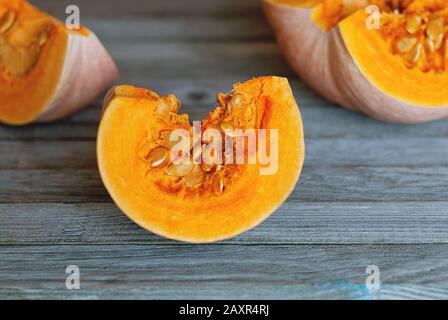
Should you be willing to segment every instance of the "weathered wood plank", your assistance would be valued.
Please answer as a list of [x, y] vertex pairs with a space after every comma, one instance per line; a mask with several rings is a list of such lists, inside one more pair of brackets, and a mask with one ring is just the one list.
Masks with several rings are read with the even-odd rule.
[[[229, 299], [237, 297], [244, 299], [342, 298], [349, 299], [398, 298], [448, 298], [448, 278], [446, 271], [448, 264], [448, 254], [447, 245], [382, 246], [256, 246], [212, 245], [199, 247], [187, 245], [115, 246], [6, 246], [0, 252], [0, 297], [5, 298], [122, 298], [168, 298], [172, 299], [213, 298]], [[365, 288], [366, 266], [374, 264], [380, 267], [382, 290], [375, 295]], [[81, 270], [81, 291], [65, 291], [65, 267], [75, 264]]]
[[[90, 18], [131, 18], [135, 19], [139, 18], [146, 19], [154, 17], [183, 17], [212, 16], [216, 18], [220, 18], [240, 16], [251, 16], [262, 13], [259, 0], [232, 0], [220, 1], [198, 0], [188, 0], [188, 4], [174, 0], [147, 0], [143, 1], [139, 0], [115, 1], [112, 4], [110, 0], [77, 0], [76, 4], [80, 9], [82, 14]], [[65, 17], [65, 10], [67, 6], [74, 3], [70, 0], [30, 0], [41, 9], [61, 18]]]
[[362, 201], [366, 202], [375, 201], [382, 202], [411, 201], [421, 202], [426, 201], [443, 201], [448, 195], [448, 167], [365, 167], [361, 166], [355, 167], [313, 167], [305, 166], [301, 182], [290, 198], [305, 201]]
[[[448, 243], [448, 202], [418, 203], [404, 203], [400, 202], [372, 204], [362, 203], [309, 203], [288, 201], [272, 216], [260, 226], [236, 238], [224, 241], [227, 244], [381, 244]], [[98, 244], [173, 244], [173, 242], [154, 235], [142, 229], [132, 222], [113, 203], [84, 203], [80, 204], [0, 204], [0, 245]]]
[[44, 202], [61, 203], [84, 202], [109, 202], [110, 199], [101, 181], [98, 170], [92, 169], [69, 169], [67, 170], [6, 170], [0, 171], [0, 203], [35, 203]]
[[[340, 166], [331, 167], [327, 166], [317, 167], [306, 165], [298, 185], [289, 200], [311, 202], [389, 202], [412, 201], [421, 202], [446, 200], [448, 195], [448, 167], [427, 166], [405, 167], [390, 167]], [[12, 203], [61, 202], [65, 203], [88, 202], [110, 202], [109, 197], [100, 179], [97, 169], [63, 169], [59, 170], [0, 170], [0, 203]]]
[[96, 33], [104, 43], [118, 43], [157, 42], [180, 42], [203, 41], [214, 42], [247, 41], [266, 40], [274, 42], [275, 38], [268, 24], [263, 17], [256, 15], [244, 17], [230, 17], [223, 19], [218, 19], [207, 16], [199, 16], [195, 18], [193, 23], [190, 17], [177, 17], [173, 18], [167, 17], [154, 17], [142, 20], [136, 19], [83, 19], [82, 23], [88, 27]]
[[92, 168], [96, 167], [96, 145], [95, 141], [90, 140], [88, 141], [10, 141], [5, 142], [0, 141], [0, 150], [2, 150], [2, 155], [0, 158], [0, 170], [5, 169], [14, 169], [18, 170], [31, 169], [53, 169], [51, 170], [78, 168]]
[[367, 291], [363, 285], [355, 285], [341, 281], [321, 285], [293, 284], [284, 284], [278, 283], [274, 286], [261, 283], [236, 285], [233, 283], [213, 281], [211, 285], [206, 282], [202, 282], [198, 284], [158, 283], [151, 283], [144, 288], [140, 287], [119, 288], [93, 289], [78, 291], [69, 291], [65, 289], [46, 289], [0, 288], [0, 297], [5, 300], [28, 299], [50, 299], [59, 300], [63, 299], [98, 300], [139, 300], [143, 299], [166, 300], [233, 300], [237, 298], [241, 300], [303, 300], [424, 300], [447, 300], [447, 289], [428, 286], [412, 285], [387, 287], [377, 292]]
[[243, 80], [254, 76], [271, 75], [293, 76], [293, 72], [286, 64], [276, 43], [271, 41], [256, 41], [252, 42], [234, 42], [218, 43], [202, 42], [180, 43], [138, 43], [111, 43], [107, 46], [118, 65], [121, 71], [121, 81], [131, 81], [139, 86], [163, 79], [182, 79], [187, 80], [197, 78], [210, 78], [223, 77], [228, 78], [233, 77], [234, 81]]
[[[87, 4], [80, 1], [76, 2], [81, 11], [81, 23], [95, 32], [104, 43], [115, 42], [128, 43], [145, 41], [180, 42], [206, 40], [210, 42], [236, 40], [252, 41], [256, 39], [268, 39], [273, 42], [275, 38], [272, 31], [263, 15], [261, 8], [257, 0], [249, 0], [246, 8], [242, 8], [241, 4], [236, 2], [229, 2], [224, 5], [209, 6], [206, 2], [195, 1], [190, 5], [190, 0], [188, 6], [183, 5], [176, 10], [169, 4], [151, 3], [137, 1], [140, 9], [136, 11], [127, 4], [124, 10], [111, 12], [110, 3], [94, 4], [90, 0]], [[38, 7], [65, 21], [68, 16], [65, 12], [66, 7], [73, 4], [72, 1], [39, 1]], [[100, 12], [105, 8], [106, 12]]]
[[189, 283], [152, 283], [145, 285], [131, 287], [99, 288], [77, 291], [71, 291], [64, 289], [48, 289], [0, 288], [0, 297], [5, 300], [28, 299], [50, 299], [59, 300], [63, 299], [98, 300], [139, 300], [143, 299], [166, 300], [233, 300], [237, 299], [244, 300], [303, 300], [425, 300], [446, 300], [448, 294], [445, 288], [435, 288], [431, 285], [386, 286], [378, 292], [373, 292], [365, 289], [365, 285], [353, 284], [342, 281], [336, 281], [319, 285], [297, 283], [289, 284], [278, 283], [274, 286], [262, 283], [248, 284], [237, 284], [224, 281], [214, 281], [210, 284], [205, 281], [197, 284]]

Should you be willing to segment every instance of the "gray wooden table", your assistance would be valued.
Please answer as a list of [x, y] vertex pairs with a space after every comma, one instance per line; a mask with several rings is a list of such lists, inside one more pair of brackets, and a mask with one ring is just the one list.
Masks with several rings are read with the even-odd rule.
[[[198, 119], [214, 106], [215, 92], [230, 90], [232, 83], [260, 75], [280, 75], [290, 78], [304, 119], [308, 155], [300, 182], [288, 201], [268, 220], [256, 229], [234, 239], [211, 245], [188, 245], [166, 240], [146, 232], [127, 219], [111, 201], [98, 175], [95, 152], [95, 140], [100, 111], [100, 99], [88, 109], [65, 121], [48, 125], [35, 125], [19, 128], [0, 126], [0, 298], [184, 298], [265, 298], [340, 298], [351, 299], [394, 298], [448, 298], [448, 121], [418, 126], [402, 126], [382, 123], [336, 107], [318, 96], [298, 79], [284, 61], [256, 0], [183, 0], [142, 1], [78, 0], [84, 24], [96, 31], [117, 61], [122, 73], [120, 82], [149, 87], [163, 94], [173, 92], [183, 100], [183, 108]], [[380, 268], [382, 289], [377, 293], [366, 290], [366, 267], [372, 263]], [[70, 291], [65, 288], [67, 265], [78, 265], [81, 271], [81, 289]], [[74, 1], [47, 0], [38, 2], [42, 9], [64, 18], [65, 6]]]

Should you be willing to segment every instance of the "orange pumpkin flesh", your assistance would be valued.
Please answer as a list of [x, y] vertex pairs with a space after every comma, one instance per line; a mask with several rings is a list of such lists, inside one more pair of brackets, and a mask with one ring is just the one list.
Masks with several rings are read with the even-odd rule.
[[[264, 0], [264, 7], [268, 18], [272, 25], [287, 59], [299, 75], [317, 91], [332, 101], [350, 109], [361, 111], [381, 120], [404, 123], [418, 123], [448, 117], [448, 50], [448, 2], [444, 0], [406, 0], [396, 1], [374, 0], [358, 0], [354, 1], [338, 0], [303, 1], [299, 0]], [[380, 10], [379, 29], [369, 28], [368, 24], [372, 17], [371, 13], [366, 11], [366, 6], [376, 5]]]
[[20, 125], [38, 121], [50, 121], [59, 119], [72, 113], [86, 106], [112, 82], [117, 78], [118, 74], [117, 68], [109, 55], [94, 34], [85, 28], [78, 30], [69, 30], [62, 24], [50, 16], [40, 11], [23, 0], [0, 0], [0, 99], [2, 103], [0, 107], [0, 122], [15, 125]]
[[258, 225], [282, 204], [293, 189], [300, 174], [304, 158], [304, 144], [301, 117], [287, 80], [275, 77], [261, 77], [234, 86], [234, 90], [227, 95], [218, 94], [218, 107], [200, 122], [202, 130], [213, 128], [218, 130], [223, 137], [234, 139], [227, 131], [231, 126], [260, 129], [278, 129], [278, 169], [273, 175], [260, 175], [260, 169], [263, 165], [258, 161], [253, 164], [207, 164], [202, 162], [191, 167], [175, 165], [169, 161], [166, 152], [169, 147], [167, 137], [174, 129], [183, 128], [191, 132], [191, 126], [187, 115], [178, 115], [179, 102], [173, 95], [161, 97], [152, 91], [128, 86], [119, 86], [112, 89], [105, 99], [104, 110], [98, 135], [97, 150], [100, 173], [105, 185], [116, 204], [133, 220], [142, 227], [167, 238], [196, 243], [212, 242], [235, 236]]

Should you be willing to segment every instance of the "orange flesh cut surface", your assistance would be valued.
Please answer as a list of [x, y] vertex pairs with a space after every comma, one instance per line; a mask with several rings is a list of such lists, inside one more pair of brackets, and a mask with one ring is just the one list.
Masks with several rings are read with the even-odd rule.
[[116, 204], [137, 224], [157, 234], [173, 239], [190, 242], [212, 242], [235, 236], [258, 225], [282, 204], [293, 189], [299, 177], [304, 157], [304, 144], [301, 117], [287, 80], [276, 77], [261, 77], [235, 86], [232, 92], [226, 95], [218, 94], [218, 107], [201, 122], [202, 130], [215, 129], [226, 138], [229, 128], [278, 129], [278, 168], [273, 175], [260, 175], [260, 168], [265, 166], [257, 161], [253, 164], [216, 164], [212, 162], [206, 166], [203, 162], [192, 166], [179, 166], [172, 163], [166, 153], [170, 146], [167, 138], [173, 130], [181, 128], [191, 133], [192, 127], [187, 116], [178, 114], [180, 103], [173, 95], [162, 97], [151, 91], [130, 86], [119, 86], [111, 90], [105, 101], [105, 108], [99, 129], [97, 150], [100, 171], [103, 181]]
[[78, 31], [68, 31], [64, 25], [53, 18], [37, 9], [23, 0], [0, 0], [0, 100], [4, 102], [0, 107], [0, 121], [14, 125], [30, 123], [42, 113], [55, 94], [62, 72], [69, 41], [69, 32], [82, 36], [89, 36], [89, 31], [84, 28]]
[[[266, 0], [270, 2], [295, 8], [311, 8], [311, 19], [324, 31], [330, 31], [337, 27], [348, 51], [364, 76], [375, 86], [388, 95], [408, 104], [423, 107], [448, 107], [448, 0], [399, 0], [395, 1], [377, 0], [321, 0], [315, 1], [293, 0]], [[366, 8], [373, 5], [379, 9], [379, 29], [368, 27], [368, 22], [373, 16], [371, 11], [367, 12]]]

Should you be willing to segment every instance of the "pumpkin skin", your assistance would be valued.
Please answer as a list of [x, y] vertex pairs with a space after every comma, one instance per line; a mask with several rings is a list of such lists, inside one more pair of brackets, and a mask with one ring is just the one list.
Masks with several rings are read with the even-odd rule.
[[2, 103], [0, 107], [0, 122], [12, 125], [22, 125], [34, 122], [44, 122], [58, 120], [79, 110], [90, 103], [118, 77], [118, 71], [112, 59], [93, 32], [83, 27], [79, 30], [70, 30], [57, 20], [33, 7], [24, 0], [0, 0], [0, 99]]
[[[155, 116], [161, 101], [173, 101], [173, 96], [159, 97], [155, 92], [130, 86], [120, 86], [112, 88], [105, 99], [104, 110], [98, 134], [97, 149], [99, 168], [102, 179], [113, 200], [126, 215], [140, 226], [161, 236], [168, 238], [191, 243], [208, 243], [233, 237], [256, 226], [272, 214], [286, 199], [297, 183], [304, 160], [304, 144], [303, 131], [300, 113], [287, 80], [283, 78], [273, 77], [261, 77], [234, 86], [233, 95], [243, 94], [254, 98], [250, 108], [255, 107], [259, 115], [264, 114], [258, 128], [278, 129], [278, 169], [274, 175], [260, 175], [260, 163], [242, 165], [237, 175], [231, 176], [229, 185], [220, 184], [221, 190], [211, 192], [205, 181], [200, 189], [163, 189], [158, 183], [158, 170], [162, 170], [160, 174], [165, 178], [163, 171], [167, 172], [172, 164], [162, 169], [153, 169], [139, 155], [149, 136], [158, 136], [163, 130], [160, 120]], [[219, 107], [202, 122], [204, 126], [211, 122]], [[221, 104], [228, 100], [222, 94], [217, 97]], [[209, 176], [213, 177], [220, 172], [216, 171]]]
[[[273, 28], [286, 59], [301, 78], [320, 94], [331, 101], [349, 109], [365, 113], [377, 119], [392, 122], [410, 124], [436, 120], [448, 117], [448, 71], [438, 72], [423, 72], [417, 68], [411, 69], [407, 68], [402, 59], [390, 50], [390, 45], [377, 30], [367, 28], [365, 23], [368, 15], [365, 11], [365, 5], [376, 1], [357, 0], [360, 6], [345, 18], [335, 23], [332, 19], [319, 19], [319, 6], [323, 1], [279, 0], [264, 0], [263, 4], [266, 15]], [[442, 6], [446, 6], [445, 1], [440, 1]], [[326, 20], [330, 25], [321, 24]], [[414, 0], [423, 3], [425, 0]], [[330, 23], [336, 24], [333, 28]]]

